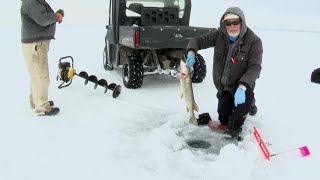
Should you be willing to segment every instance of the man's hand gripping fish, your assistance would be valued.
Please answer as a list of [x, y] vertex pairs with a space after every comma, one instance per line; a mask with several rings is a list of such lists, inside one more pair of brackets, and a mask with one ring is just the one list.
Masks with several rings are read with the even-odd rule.
[[185, 100], [186, 104], [186, 108], [190, 115], [189, 123], [191, 123], [195, 125], [197, 125], [197, 119], [194, 114], [194, 110], [198, 112], [199, 110], [199, 108], [194, 99], [194, 97], [192, 85], [191, 72], [190, 68], [186, 66], [185, 59], [183, 58], [180, 63], [180, 78], [181, 88], [182, 92], [181, 97], [182, 98]]

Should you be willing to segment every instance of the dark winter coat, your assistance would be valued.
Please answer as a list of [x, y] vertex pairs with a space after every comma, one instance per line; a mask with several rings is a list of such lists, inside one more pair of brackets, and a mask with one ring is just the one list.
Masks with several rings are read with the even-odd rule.
[[[199, 50], [214, 47], [213, 79], [215, 86], [220, 94], [224, 91], [229, 91], [233, 92], [236, 87], [240, 84], [242, 84], [249, 88], [253, 89], [254, 83], [259, 76], [261, 71], [261, 66], [263, 50], [262, 43], [260, 39], [252, 30], [247, 27], [243, 11], [237, 7], [228, 8], [222, 16], [220, 22], [220, 26], [217, 30], [204, 35], [198, 36], [188, 42], [187, 51], [194, 51], [195, 53]], [[240, 16], [242, 23], [241, 31], [237, 41], [231, 44], [223, 21], [225, 14], [231, 12]], [[232, 57], [235, 61], [235, 64], [231, 62]]]
[[22, 0], [21, 9], [20, 8], [21, 18], [21, 42], [24, 43], [30, 43], [42, 40], [47, 40], [54, 39], [55, 32], [57, 19], [56, 20], [56, 16], [54, 12], [48, 3], [44, 0]]

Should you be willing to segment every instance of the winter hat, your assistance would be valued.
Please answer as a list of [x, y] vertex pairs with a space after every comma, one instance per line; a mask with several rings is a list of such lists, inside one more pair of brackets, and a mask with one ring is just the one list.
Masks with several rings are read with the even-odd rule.
[[233, 13], [228, 13], [224, 16], [224, 20], [222, 21], [224, 21], [228, 19], [232, 19], [241, 18], [239, 16]]

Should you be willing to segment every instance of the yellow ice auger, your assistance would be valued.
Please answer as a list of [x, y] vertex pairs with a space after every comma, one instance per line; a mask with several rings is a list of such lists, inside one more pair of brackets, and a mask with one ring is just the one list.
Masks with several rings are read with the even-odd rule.
[[[76, 75], [80, 77], [85, 79], [85, 80], [84, 84], [87, 85], [89, 81], [93, 83], [94, 83], [94, 89], [96, 89], [98, 85], [104, 87], [105, 89], [104, 93], [106, 93], [108, 89], [113, 91], [112, 95], [114, 99], [115, 98], [119, 96], [121, 92], [121, 86], [114, 83], [108, 84], [106, 80], [102, 79], [98, 80], [97, 76], [91, 75], [89, 76], [87, 72], [83, 71], [82, 71], [78, 74], [77, 74], [75, 69], [74, 68], [74, 61], [72, 57], [73, 56], [67, 56], [60, 58], [58, 66], [59, 68], [59, 72], [57, 76], [57, 80], [59, 80], [64, 81], [57, 88], [61, 89], [68, 86], [72, 83], [73, 77]], [[70, 61], [65, 61], [66, 59], [70, 59]]]

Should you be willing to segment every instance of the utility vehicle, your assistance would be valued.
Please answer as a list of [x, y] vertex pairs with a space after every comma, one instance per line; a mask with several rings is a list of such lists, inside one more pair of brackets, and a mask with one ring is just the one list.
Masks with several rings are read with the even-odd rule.
[[[185, 49], [190, 39], [196, 36], [207, 33], [214, 30], [214, 28], [196, 27], [189, 26], [190, 15], [191, 11], [191, 0], [110, 0], [109, 5], [109, 23], [106, 27], [107, 31], [105, 38], [105, 45], [103, 53], [103, 65], [105, 70], [112, 70], [116, 67], [122, 67], [123, 82], [125, 87], [134, 89], [142, 87], [144, 75], [153, 74], [168, 74], [176, 78], [179, 72], [179, 64], [181, 59], [186, 54]], [[206, 65], [202, 56], [197, 53], [192, 79], [193, 82], [202, 82], [206, 75]]]

